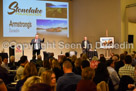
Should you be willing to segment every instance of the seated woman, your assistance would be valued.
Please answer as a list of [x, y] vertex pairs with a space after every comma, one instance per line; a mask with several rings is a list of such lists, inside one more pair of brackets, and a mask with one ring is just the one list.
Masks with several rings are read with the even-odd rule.
[[41, 76], [41, 82], [51, 86], [51, 91], [56, 91], [56, 77], [54, 72], [49, 70], [48, 70], [44, 72], [43, 72]]
[[95, 76], [95, 71], [89, 67], [85, 67], [87, 68], [83, 68], [82, 71], [82, 81], [81, 79], [77, 85], [77, 90], [75, 91], [97, 91], [96, 88], [96, 86], [94, 82], [93, 83], [94, 74]]
[[18, 91], [20, 91], [22, 86], [27, 79], [29, 77], [33, 76], [37, 76], [37, 70], [35, 64], [31, 62], [32, 63], [27, 63], [25, 66], [23, 73], [22, 79], [17, 82], [16, 89]]
[[34, 84], [39, 83], [41, 83], [41, 78], [38, 76], [31, 76], [33, 77], [29, 77], [25, 82], [22, 87], [21, 91], [28, 91], [29, 87], [30, 87]]
[[51, 66], [49, 62], [49, 60], [44, 60], [43, 63], [43, 67], [40, 67], [39, 72], [38, 70], [38, 74], [40, 77], [42, 73], [47, 70], [51, 70]]

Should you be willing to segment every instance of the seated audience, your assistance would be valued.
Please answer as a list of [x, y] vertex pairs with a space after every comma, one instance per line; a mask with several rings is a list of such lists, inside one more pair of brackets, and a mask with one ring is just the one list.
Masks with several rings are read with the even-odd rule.
[[51, 91], [51, 87], [49, 85], [42, 83], [38, 83], [34, 84], [28, 88], [28, 91]]
[[52, 71], [47, 70], [49, 71], [44, 71], [41, 76], [41, 82], [46, 84], [50, 86], [51, 86], [51, 91], [56, 91], [56, 77], [54, 72]]
[[132, 61], [132, 59], [130, 55], [127, 55], [125, 58], [125, 65], [119, 69], [119, 75], [120, 77], [125, 76], [123, 75], [130, 76], [136, 83], [135, 75], [136, 77], [135, 72], [135, 67], [134, 67], [131, 65]]
[[7, 70], [9, 71], [10, 69], [8, 66], [8, 58], [4, 58], [2, 63], [1, 66]]
[[90, 62], [90, 66], [92, 69], [96, 69], [98, 65], [100, 62], [99, 60], [98, 62], [98, 59], [95, 55]]
[[[67, 61], [66, 60], [63, 64], [63, 67], [64, 75], [60, 77], [59, 78], [57, 82], [57, 89], [55, 90], [60, 91], [66, 91], [71, 88], [68, 88], [72, 86], [70, 85], [77, 85], [77, 83], [81, 80], [81, 76], [80, 75], [76, 75], [76, 74], [72, 72], [72, 66], [71, 62]], [[70, 89], [69, 91], [71, 91]]]
[[81, 62], [82, 62], [80, 58], [78, 58], [77, 60], [76, 58], [75, 64], [74, 62], [75, 68], [74, 69], [74, 73], [78, 75], [81, 75]]
[[7, 89], [2, 79], [0, 79], [0, 91], [7, 91]]
[[94, 82], [93, 83], [94, 74], [95, 76], [95, 71], [89, 67], [85, 67], [87, 68], [83, 68], [82, 71], [82, 81], [81, 79], [77, 85], [77, 90], [75, 91], [97, 91], [96, 88], [96, 86]]
[[1, 67], [2, 61], [1, 55], [0, 57], [0, 79], [2, 79], [6, 85], [11, 82], [8, 80], [10, 80], [8, 74], [8, 72], [5, 68]]
[[17, 80], [21, 80], [22, 74], [23, 76], [24, 67], [27, 63], [28, 62], [27, 57], [28, 56], [22, 56], [20, 59], [20, 65], [17, 70], [16, 73]]
[[39, 83], [41, 83], [41, 78], [38, 76], [31, 76], [33, 77], [29, 77], [24, 83], [22, 87], [21, 91], [28, 91], [28, 88], [34, 84]]
[[114, 90], [117, 91], [119, 86], [120, 79], [117, 73], [114, 68], [114, 61], [112, 60], [108, 60], [107, 65], [109, 67], [107, 67], [109, 74], [110, 77], [114, 87]]
[[38, 70], [38, 74], [40, 77], [42, 73], [47, 70], [51, 70], [51, 66], [50, 65], [49, 60], [44, 60], [43, 63], [43, 67], [40, 67], [39, 72]]
[[31, 63], [27, 63], [25, 66], [23, 73], [23, 75], [21, 79], [21, 80], [18, 81], [16, 86], [16, 90], [19, 91], [20, 91], [22, 86], [27, 79], [28, 78], [32, 76], [37, 76], [37, 70], [35, 65], [32, 61]]
[[10, 56], [10, 63], [8, 65], [11, 71], [12, 70], [16, 70], [17, 66], [17, 64], [15, 62], [15, 57], [14, 56]]

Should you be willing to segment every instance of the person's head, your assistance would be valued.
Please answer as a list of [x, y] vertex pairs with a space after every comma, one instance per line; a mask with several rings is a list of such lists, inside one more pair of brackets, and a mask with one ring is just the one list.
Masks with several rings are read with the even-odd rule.
[[38, 55], [37, 58], [37, 60], [42, 60], [42, 59], [41, 55]]
[[51, 91], [51, 86], [48, 85], [44, 83], [38, 83], [34, 84], [28, 88], [28, 91]]
[[115, 64], [114, 66], [114, 62], [116, 61], [110, 60], [107, 61], [107, 66], [110, 66], [114, 68]]
[[0, 55], [0, 67], [2, 63], [2, 57]]
[[120, 54], [120, 61], [124, 61], [125, 59], [125, 55], [124, 54]]
[[10, 56], [10, 61], [11, 63], [15, 62], [15, 57], [14, 56]]
[[127, 51], [124, 51], [124, 54], [125, 56], [129, 54], [128, 53]]
[[118, 62], [119, 61], [117, 56], [113, 56], [112, 59], [113, 61]]
[[104, 55], [104, 54], [100, 54], [100, 58], [105, 56]]
[[46, 70], [48, 71], [44, 71], [41, 76], [41, 80], [43, 84], [44, 83], [51, 86], [52, 87], [56, 85], [56, 77], [54, 72], [50, 70]]
[[85, 42], [87, 39], [86, 35], [84, 38]]
[[114, 54], [114, 56], [118, 57], [117, 58], [118, 61], [119, 59], [120, 58], [118, 54]]
[[8, 58], [4, 58], [3, 61], [5, 64], [8, 64]]
[[77, 60], [76, 58], [75, 64], [74, 62], [75, 67], [81, 67], [81, 62], [82, 62], [80, 58], [78, 58]]
[[39, 35], [37, 33], [35, 36], [35, 39], [38, 39], [39, 37]]
[[83, 68], [82, 71], [82, 79], [87, 80], [93, 80], [93, 79], [95, 75], [95, 70], [94, 70], [89, 67], [85, 67], [87, 68]]
[[87, 60], [88, 59], [86, 54], [84, 53], [82, 56], [82, 60]]
[[23, 56], [20, 58], [21, 64], [25, 65], [28, 61], [27, 56]]
[[132, 62], [132, 57], [129, 55], [128, 54], [125, 58], [125, 63], [127, 64], [131, 64]]
[[86, 67], [90, 67], [90, 62], [86, 60], [83, 60], [81, 64], [81, 69], [85, 68]]
[[100, 62], [105, 63], [106, 62], [106, 58], [104, 57], [100, 57]]
[[98, 61], [98, 57], [96, 56], [95, 55], [92, 59], [92, 60], [97, 61]]
[[99, 63], [96, 69], [96, 71], [95, 71], [98, 76], [101, 76], [102, 74], [105, 75], [105, 78], [108, 79], [109, 75], [106, 64], [104, 63]]
[[71, 61], [74, 63], [77, 58], [76, 54], [75, 56], [74, 54], [71, 58]]
[[69, 52], [66, 52], [65, 55], [66, 57], [70, 57], [70, 56]]
[[44, 60], [43, 63], [43, 67], [47, 69], [50, 69], [51, 67], [50, 62], [49, 64], [49, 60]]
[[23, 72], [23, 76], [22, 79], [25, 79], [32, 76], [37, 76], [37, 70], [35, 64], [32, 62], [26, 64]]
[[30, 77], [26, 80], [21, 89], [21, 91], [28, 91], [28, 88], [34, 84], [39, 83], [41, 83], [41, 78], [38, 76], [34, 76]]
[[52, 68], [57, 68], [61, 69], [60, 65], [58, 61], [59, 60], [54, 60], [56, 59], [52, 60]]
[[69, 61], [65, 61], [63, 64], [63, 69], [64, 73], [71, 73], [72, 71], [72, 67], [73, 69], [72, 63]]

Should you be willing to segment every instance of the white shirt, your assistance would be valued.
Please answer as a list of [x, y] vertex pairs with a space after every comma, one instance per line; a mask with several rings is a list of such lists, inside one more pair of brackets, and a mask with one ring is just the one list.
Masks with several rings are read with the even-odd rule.
[[35, 47], [34, 45], [35, 49], [39, 50], [37, 49], [39, 49], [38, 46], [38, 39], [35, 39]]
[[87, 41], [84, 41], [84, 45], [85, 45], [84, 47], [86, 50], [87, 46]]

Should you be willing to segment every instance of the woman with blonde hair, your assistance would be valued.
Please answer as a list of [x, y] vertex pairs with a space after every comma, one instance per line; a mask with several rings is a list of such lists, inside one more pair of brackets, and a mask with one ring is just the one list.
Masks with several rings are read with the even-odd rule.
[[41, 76], [41, 82], [51, 86], [52, 90], [52, 91], [56, 91], [56, 77], [54, 72], [49, 70], [46, 70], [48, 71], [43, 72]]
[[29, 87], [33, 85], [33, 84], [40, 83], [41, 83], [41, 78], [38, 76], [31, 76], [33, 77], [29, 77], [25, 82], [22, 87], [21, 91], [28, 91]]
[[16, 90], [19, 91], [20, 91], [21, 88], [24, 83], [27, 79], [29, 77], [33, 76], [37, 76], [37, 70], [35, 64], [32, 62], [26, 64], [23, 72], [23, 76], [22, 76], [21, 80], [18, 81], [16, 86]]

